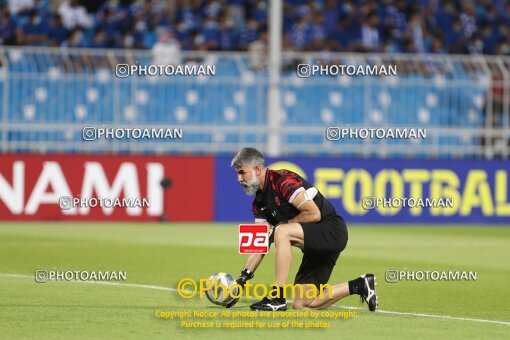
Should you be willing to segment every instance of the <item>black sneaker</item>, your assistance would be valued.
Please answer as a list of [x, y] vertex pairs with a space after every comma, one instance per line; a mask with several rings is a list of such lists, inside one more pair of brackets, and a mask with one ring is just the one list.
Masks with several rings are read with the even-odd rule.
[[254, 310], [269, 311], [285, 311], [287, 310], [287, 306], [285, 298], [277, 298], [265, 297], [260, 301], [255, 303], [250, 306], [250, 309]]
[[364, 281], [364, 286], [363, 291], [361, 295], [361, 300], [367, 303], [370, 311], [375, 311], [378, 306], [378, 298], [375, 291], [375, 284], [376, 286], [375, 278], [373, 274], [363, 274], [365, 275], [361, 275], [361, 277]]

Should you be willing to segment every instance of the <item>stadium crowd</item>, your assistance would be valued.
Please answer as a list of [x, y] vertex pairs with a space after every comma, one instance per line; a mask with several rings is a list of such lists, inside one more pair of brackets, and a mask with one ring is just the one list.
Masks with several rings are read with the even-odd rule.
[[[267, 41], [267, 22], [269, 6], [267, 0], [115, 0], [103, 1], [65, 0], [0, 0], [1, 11], [0, 26], [0, 43], [4, 45], [61, 46], [99, 48], [152, 48], [156, 43], [173, 44], [181, 50], [249, 50], [265, 48]], [[502, 0], [284, 0], [284, 44], [286, 50], [303, 51], [335, 51], [478, 54], [510, 54], [510, 2]]]

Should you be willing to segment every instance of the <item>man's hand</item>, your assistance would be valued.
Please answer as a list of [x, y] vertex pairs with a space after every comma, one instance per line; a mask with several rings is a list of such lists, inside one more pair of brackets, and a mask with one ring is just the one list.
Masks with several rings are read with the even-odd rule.
[[[241, 271], [241, 273], [240, 277], [236, 280], [236, 283], [243, 289], [247, 281], [253, 278], [254, 274], [249, 270], [245, 268]], [[240, 298], [236, 298], [224, 307], [229, 308], [230, 308], [236, 304]], [[240, 296], [240, 292], [238, 291], [233, 295]]]

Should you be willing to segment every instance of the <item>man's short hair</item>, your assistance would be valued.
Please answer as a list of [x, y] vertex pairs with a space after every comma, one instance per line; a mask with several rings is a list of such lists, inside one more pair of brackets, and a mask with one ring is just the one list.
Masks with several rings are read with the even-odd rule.
[[232, 160], [231, 165], [236, 168], [240, 167], [244, 164], [247, 164], [255, 166], [258, 165], [265, 167], [265, 161], [263, 155], [255, 148], [248, 147], [242, 149], [236, 154]]

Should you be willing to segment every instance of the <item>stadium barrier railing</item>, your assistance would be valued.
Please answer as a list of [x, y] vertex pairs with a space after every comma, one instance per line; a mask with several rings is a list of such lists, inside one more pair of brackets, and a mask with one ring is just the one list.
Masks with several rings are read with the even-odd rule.
[[[268, 75], [266, 55], [252, 53], [186, 52], [161, 53], [157, 51], [47, 48], [31, 47], [1, 47], [0, 52], [0, 84], [1, 108], [0, 150], [5, 153], [139, 153], [214, 154], [231, 153], [244, 145], [253, 145], [265, 151], [272, 147], [268, 141], [270, 135], [278, 135], [280, 155], [333, 155], [386, 158], [390, 157], [507, 159], [510, 153], [510, 58], [493, 56], [327, 53], [283, 53], [280, 83], [280, 110], [267, 110]], [[104, 139], [87, 142], [83, 140], [83, 127], [110, 128], [182, 128], [183, 139], [166, 140]], [[327, 127], [347, 129], [378, 128], [422, 128], [427, 130], [427, 138], [409, 140], [366, 138], [343, 138], [339, 140], [328, 140]], [[116, 75], [119, 65], [142, 68], [149, 65], [215, 65], [215, 74], [191, 76], [134, 74], [126, 77]], [[299, 74], [299, 64], [329, 66], [328, 71], [336, 70], [335, 66], [396, 66], [397, 76], [381, 76], [325, 74], [307, 75]]]

